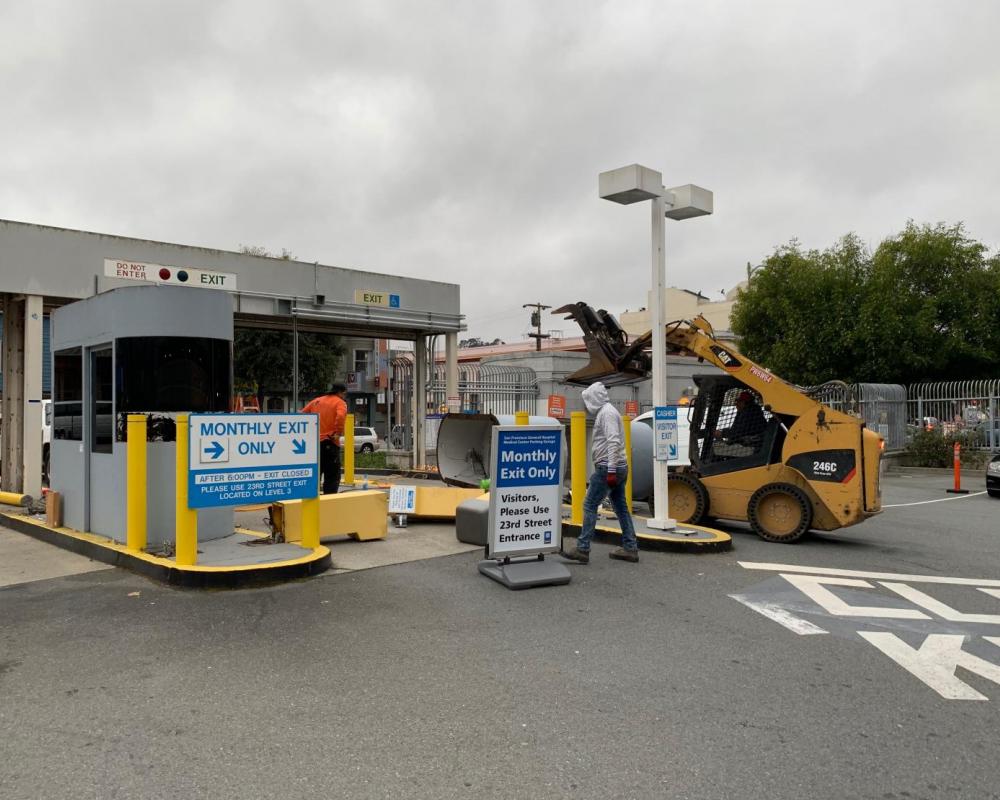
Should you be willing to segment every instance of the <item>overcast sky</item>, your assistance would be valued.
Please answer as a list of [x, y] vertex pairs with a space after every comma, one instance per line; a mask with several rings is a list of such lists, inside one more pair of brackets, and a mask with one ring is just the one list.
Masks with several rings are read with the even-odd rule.
[[[232, 250], [244, 243], [289, 250], [301, 260], [459, 283], [470, 335], [514, 341], [527, 329], [526, 301], [555, 305], [582, 299], [616, 312], [645, 305], [649, 281], [649, 206], [617, 206], [597, 198], [597, 173], [636, 161], [661, 171], [667, 186], [694, 182], [715, 192], [715, 216], [666, 225], [668, 283], [718, 297], [779, 244], [796, 237], [809, 247], [824, 247], [851, 230], [874, 244], [907, 222], [966, 221], [970, 233], [995, 249], [1000, 238], [1000, 2], [670, 2], [502, 1], [192, 2], [0, 1], [0, 218]], [[574, 324], [553, 317], [547, 326], [576, 336]]]

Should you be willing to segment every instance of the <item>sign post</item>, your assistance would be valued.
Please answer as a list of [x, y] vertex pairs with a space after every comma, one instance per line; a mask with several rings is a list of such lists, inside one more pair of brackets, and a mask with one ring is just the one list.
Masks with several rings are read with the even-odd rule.
[[561, 499], [565, 457], [563, 425], [530, 426], [493, 426], [491, 445], [491, 484], [486, 559], [477, 565], [480, 572], [512, 589], [568, 583], [571, 576], [564, 564], [544, 560], [545, 555], [561, 551]]
[[190, 416], [190, 446], [188, 468], [188, 507], [203, 508], [315, 498], [318, 494], [318, 416], [314, 414], [201, 414]]

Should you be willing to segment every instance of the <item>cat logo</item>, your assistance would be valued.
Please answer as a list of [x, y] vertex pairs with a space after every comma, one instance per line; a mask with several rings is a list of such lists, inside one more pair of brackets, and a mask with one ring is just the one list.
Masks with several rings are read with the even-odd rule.
[[718, 345], [713, 345], [709, 348], [715, 354], [726, 369], [734, 370], [740, 368], [742, 365], [740, 361], [728, 351]]

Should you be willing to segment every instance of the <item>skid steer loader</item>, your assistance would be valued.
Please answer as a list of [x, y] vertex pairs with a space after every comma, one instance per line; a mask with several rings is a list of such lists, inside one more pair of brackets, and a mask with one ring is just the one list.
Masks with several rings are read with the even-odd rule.
[[[719, 367], [725, 374], [695, 375], [699, 393], [688, 410], [690, 426], [689, 465], [672, 469], [669, 478], [669, 516], [682, 523], [698, 524], [714, 518], [749, 522], [754, 531], [766, 541], [788, 543], [798, 540], [810, 529], [830, 531], [856, 524], [881, 511], [880, 470], [884, 441], [857, 416], [836, 410], [815, 399], [809, 391], [787, 383], [716, 338], [712, 326], [701, 315], [693, 320], [672, 322], [666, 326], [666, 352], [688, 354]], [[581, 326], [591, 362], [567, 378], [567, 382], [583, 386], [599, 381], [612, 385], [644, 380], [650, 375], [651, 332], [629, 342], [612, 316], [580, 302], [556, 309], [553, 313], [567, 315]]]

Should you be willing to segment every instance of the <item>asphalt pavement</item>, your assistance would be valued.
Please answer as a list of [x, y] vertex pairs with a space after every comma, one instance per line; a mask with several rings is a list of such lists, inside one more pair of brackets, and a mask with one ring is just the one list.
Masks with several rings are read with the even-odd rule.
[[[590, 565], [573, 565], [570, 585], [512, 593], [477, 573], [475, 551], [334, 575], [274, 587], [216, 592], [171, 589], [115, 569], [0, 588], [0, 797], [6, 798], [501, 798], [795, 798], [1000, 798], [1000, 687], [987, 668], [1000, 663], [1000, 597], [985, 590], [1000, 587], [1000, 502], [982, 495], [946, 500], [947, 476], [890, 476], [885, 480], [884, 515], [837, 534], [811, 536], [797, 545], [769, 545], [734, 525], [734, 551], [710, 556], [644, 552], [638, 565], [609, 560], [607, 546], [595, 545]], [[946, 699], [957, 682], [982, 699]]]

